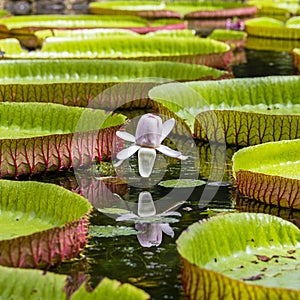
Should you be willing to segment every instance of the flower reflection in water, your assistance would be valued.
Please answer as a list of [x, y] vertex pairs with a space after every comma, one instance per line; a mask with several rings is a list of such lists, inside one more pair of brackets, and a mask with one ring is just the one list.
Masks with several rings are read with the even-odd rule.
[[143, 177], [148, 178], [151, 174], [156, 157], [156, 150], [167, 156], [176, 158], [183, 160], [189, 158], [181, 153], [161, 144], [166, 137], [170, 134], [175, 124], [175, 120], [172, 118], [163, 123], [161, 118], [155, 114], [148, 113], [141, 117], [137, 125], [135, 136], [134, 136], [127, 132], [117, 131], [116, 135], [120, 138], [127, 141], [132, 142], [132, 145], [118, 152], [116, 156], [119, 160], [114, 166], [118, 166], [131, 156], [138, 151], [138, 160], [139, 174]]
[[126, 214], [122, 215], [115, 220], [120, 221], [128, 221], [135, 222], [135, 227], [139, 232], [137, 235], [140, 245], [144, 247], [158, 246], [161, 244], [162, 240], [163, 233], [171, 237], [174, 237], [174, 232], [170, 225], [166, 222], [164, 222], [164, 218], [172, 216], [182, 216], [179, 212], [168, 210], [162, 213], [157, 214], [156, 209], [154, 202], [150, 193], [146, 191], [139, 193], [138, 208], [137, 214], [131, 213]]

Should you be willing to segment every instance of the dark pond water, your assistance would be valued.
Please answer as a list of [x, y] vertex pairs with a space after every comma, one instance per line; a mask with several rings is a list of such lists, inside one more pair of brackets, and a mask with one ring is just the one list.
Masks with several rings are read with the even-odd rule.
[[[53, 271], [64, 273], [71, 273], [84, 272], [90, 276], [90, 286], [96, 286], [103, 276], [118, 280], [122, 282], [128, 282], [147, 291], [153, 299], [184, 299], [180, 277], [181, 265], [175, 242], [181, 232], [191, 224], [208, 216], [208, 210], [229, 210], [237, 208], [232, 186], [230, 180], [230, 159], [235, 149], [228, 149], [227, 159], [228, 164], [224, 174], [223, 184], [218, 187], [212, 187], [214, 196], [208, 203], [199, 205], [199, 200], [203, 192], [203, 187], [196, 188], [186, 200], [179, 192], [176, 201], [188, 200], [176, 211], [181, 213], [181, 217], [176, 217], [178, 221], [169, 224], [175, 233], [173, 237], [162, 232], [162, 241], [158, 246], [144, 247], [140, 244], [136, 235], [97, 238], [93, 237], [89, 240], [89, 245], [84, 252], [85, 259], [70, 263], [63, 264]], [[237, 54], [242, 57], [244, 62], [231, 67], [235, 77], [248, 77], [274, 75], [290, 75], [295, 74], [292, 64], [292, 58], [288, 52], [257, 51], [253, 50], [245, 50]], [[62, 173], [61, 176], [48, 176], [37, 180], [53, 182], [62, 185], [71, 190], [76, 190], [77, 186], [76, 179], [72, 173]], [[117, 222], [112, 218], [95, 210], [91, 219], [91, 225], [127, 226], [133, 228], [135, 224], [126, 222]], [[238, 208], [245, 210], [257, 210], [278, 214], [278, 211], [272, 211], [273, 208], [267, 208], [257, 204], [253, 204], [249, 203]], [[128, 202], [137, 202], [138, 196], [142, 189], [131, 186], [129, 192], [124, 196]], [[166, 189], [155, 186], [150, 189], [154, 201], [165, 194]], [[207, 174], [200, 174], [200, 178], [206, 178]], [[289, 212], [285, 212], [285, 217], [290, 218]], [[209, 160], [203, 163], [209, 165]], [[168, 176], [172, 177], [172, 172]]]

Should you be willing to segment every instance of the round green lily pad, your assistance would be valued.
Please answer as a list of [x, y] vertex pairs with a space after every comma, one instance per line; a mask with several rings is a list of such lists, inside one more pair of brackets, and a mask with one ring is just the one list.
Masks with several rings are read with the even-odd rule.
[[300, 236], [300, 230], [293, 224], [278, 217], [265, 214], [247, 213], [230, 213], [223, 215], [219, 215], [202, 222], [193, 224], [185, 231], [181, 235], [177, 241], [178, 250], [183, 260], [183, 277], [185, 291], [190, 299], [282, 299], [298, 299], [300, 295], [299, 281], [300, 275], [300, 250], [299, 246]]
[[0, 266], [0, 298], [5, 299], [32, 300], [36, 299], [59, 300], [67, 299], [76, 300], [102, 299], [135, 300], [145, 300], [150, 299], [150, 295], [128, 283], [122, 284], [118, 281], [104, 277], [92, 291], [88, 291], [86, 287], [88, 285], [87, 281], [79, 275], [70, 279], [65, 275], [29, 269], [9, 268]]
[[162, 181], [157, 185], [168, 188], [187, 188], [199, 186], [207, 184], [206, 183], [206, 182], [202, 180], [186, 179], [175, 179], [171, 180]]
[[88, 227], [88, 218], [91, 208], [91, 204], [84, 198], [61, 187], [50, 184], [35, 182], [23, 182], [0, 180], [0, 187], [0, 265], [18, 267], [43, 267], [55, 264], [63, 260], [73, 258], [77, 256], [85, 245]]
[[[118, 127], [125, 122], [126, 117], [120, 114], [110, 115], [102, 110], [96, 110], [65, 106], [59, 104], [45, 103], [26, 103], [4, 102], [0, 104], [0, 153], [1, 157], [0, 166], [0, 177], [18, 176], [25, 174], [29, 175], [47, 171], [51, 171], [69, 168], [77, 165], [94, 161], [95, 157], [109, 157], [111, 152], [113, 136]], [[87, 150], [85, 146], [88, 143], [94, 144]], [[75, 132], [80, 132], [76, 136]]]
[[269, 204], [273, 204], [279, 206], [294, 208], [300, 208], [299, 194], [300, 184], [300, 165], [299, 161], [300, 155], [299, 149], [300, 143], [300, 139], [289, 140], [267, 143], [242, 149], [235, 153], [233, 157], [233, 174], [235, 178], [238, 190], [241, 194], [249, 197]]

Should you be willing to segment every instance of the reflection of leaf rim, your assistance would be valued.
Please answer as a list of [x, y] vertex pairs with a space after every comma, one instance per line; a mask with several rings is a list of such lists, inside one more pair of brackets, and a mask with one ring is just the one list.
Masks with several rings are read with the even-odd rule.
[[[65, 200], [69, 199], [70, 207], [77, 208], [80, 203], [82, 212], [78, 216], [70, 214], [66, 215], [62, 225], [53, 227], [49, 229], [40, 231], [27, 235], [20, 236], [0, 241], [1, 252], [0, 259], [0, 264], [5, 266], [22, 267], [43, 267], [56, 264], [66, 259], [71, 259], [77, 256], [81, 251], [85, 245], [88, 227], [88, 219], [92, 207], [86, 199], [63, 188], [58, 186], [44, 183], [34, 182], [17, 182], [1, 180], [0, 183], [2, 193], [5, 197], [5, 189], [14, 190], [14, 194], [8, 199], [11, 200], [13, 196], [17, 197], [15, 201], [22, 201], [22, 192], [25, 199], [31, 194], [35, 195], [35, 191], [39, 191], [48, 195], [57, 194], [54, 200], [48, 197], [46, 201], [54, 202], [48, 208], [57, 211], [58, 199], [65, 199], [60, 202], [64, 205], [66, 204]], [[26, 209], [31, 209], [30, 202], [26, 203]], [[36, 201], [41, 201], [39, 197]], [[11, 205], [8, 200], [7, 205]], [[77, 201], [77, 205], [73, 205]], [[67, 220], [72, 217], [74, 219]]]
[[[193, 224], [185, 231], [181, 235], [177, 241], [177, 248], [183, 260], [183, 279], [185, 283], [185, 292], [193, 299], [205, 298], [214, 299], [220, 298], [229, 300], [234, 296], [239, 299], [250, 299], [251, 295], [263, 299], [267, 297], [275, 299], [281, 295], [299, 297], [300, 291], [276, 287], [272, 288], [256, 284], [250, 285], [244, 281], [231, 278], [206, 267], [207, 263], [216, 263], [221, 256], [223, 251], [227, 255], [233, 255], [234, 251], [245, 251], [248, 245], [254, 237], [256, 245], [263, 245], [267, 250], [276, 244], [280, 248], [283, 244], [287, 246], [287, 240], [294, 248], [300, 238], [300, 231], [295, 225], [278, 217], [265, 214], [247, 213], [234, 213], [214, 217], [208, 220]], [[245, 238], [241, 240], [239, 233], [241, 229], [244, 232]], [[224, 242], [224, 237], [227, 233], [228, 241]], [[282, 234], [284, 232], [285, 241], [282, 242]], [[220, 234], [223, 238], [212, 237]], [[258, 250], [254, 246], [253, 251]], [[230, 239], [235, 240], [235, 242], [230, 241]], [[275, 239], [277, 234], [277, 242]], [[212, 242], [214, 246], [211, 247]]]

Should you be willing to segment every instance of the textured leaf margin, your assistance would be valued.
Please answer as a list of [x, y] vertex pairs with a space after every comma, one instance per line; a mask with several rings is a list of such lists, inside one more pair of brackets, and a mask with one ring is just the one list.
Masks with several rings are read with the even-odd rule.
[[49, 38], [44, 44], [41, 50], [28, 52], [21, 49], [17, 41], [13, 39], [9, 39], [4, 42], [0, 41], [0, 48], [4, 52], [4, 58], [25, 59], [44, 59], [48, 58], [55, 59], [83, 58], [96, 59], [123, 59], [158, 60], [199, 64], [203, 64], [211, 67], [224, 68], [228, 67], [232, 56], [230, 48], [227, 44], [210, 39], [201, 38], [167, 37], [152, 36], [150, 39], [148, 36], [111, 36], [100, 39], [88, 39], [84, 40], [74, 39], [65, 40], [62, 44], [60, 38]]
[[296, 208], [300, 208], [300, 180], [298, 164], [300, 156], [299, 149], [300, 140], [283, 141], [268, 143], [261, 145], [254, 146], [243, 149], [235, 153], [232, 159], [233, 163], [233, 174], [237, 188], [241, 194], [264, 203], [276, 205], [280, 207]]
[[4, 299], [17, 299], [21, 300], [46, 299], [51, 300], [74, 299], [107, 299], [112, 298], [120, 300], [146, 300], [151, 298], [146, 292], [127, 283], [123, 284], [117, 281], [106, 278], [103, 278], [93, 291], [87, 291], [84, 283], [72, 294], [68, 294], [67, 289], [67, 285], [68, 279], [66, 275], [56, 274], [48, 272], [46, 273], [36, 270], [27, 270], [14, 268], [0, 267], [0, 296]]
[[[157, 61], [149, 62], [122, 60], [81, 60], [22, 60], [16, 61], [4, 60], [0, 62], [0, 69], [1, 73], [5, 74], [0, 81], [0, 102], [43, 102], [58, 103], [66, 105], [79, 106], [87, 106], [91, 103], [92, 107], [103, 108], [117, 108], [123, 105], [127, 98], [129, 107], [136, 106], [142, 107], [150, 105], [147, 95], [147, 89], [166, 80], [186, 81], [187, 80], [201, 80], [227, 78], [232, 76], [227, 72], [201, 65], [186, 64], [173, 62], [167, 62]], [[119, 85], [120, 95], [116, 96], [107, 97], [110, 88], [121, 82], [123, 86]], [[140, 99], [136, 102], [129, 100]], [[97, 97], [98, 101], [92, 101]], [[111, 88], [111, 93], [115, 90]], [[102, 101], [100, 99], [103, 94]], [[122, 104], [122, 97], [124, 100]]]
[[136, 15], [142, 17], [151, 19], [156, 18], [181, 18], [181, 14], [177, 12], [170, 10], [165, 9], [165, 6], [163, 2], [145, 1], [133, 2], [129, 3], [124, 1], [116, 1], [112, 2], [108, 1], [104, 1], [102, 2], [94, 2], [89, 4], [89, 9], [90, 13], [94, 14], [105, 15]]
[[216, 141], [226, 140], [228, 144], [240, 145], [244, 146], [264, 142], [285, 139], [293, 139], [299, 137], [299, 105], [300, 95], [299, 91], [300, 79], [296, 76], [269, 76], [254, 78], [239, 78], [216, 81], [187, 82], [182, 84], [169, 83], [152, 88], [149, 92], [149, 97], [157, 102], [156, 106], [161, 113], [167, 113], [168, 110], [173, 112], [188, 124], [197, 139]]
[[86, 199], [61, 187], [49, 184], [36, 182], [20, 182], [1, 180], [0, 182], [1, 192], [0, 196], [1, 204], [1, 209], [8, 210], [31, 211], [36, 216], [41, 218], [45, 217], [51, 219], [57, 218], [57, 225], [47, 230], [41, 231], [28, 235], [0, 241], [0, 265], [16, 267], [34, 267], [43, 268], [77, 256], [85, 245], [88, 231], [88, 218], [91, 206]]
[[[247, 112], [232, 110], [213, 110], [200, 113], [196, 118], [194, 133], [196, 137], [202, 140], [207, 140], [207, 132], [217, 132], [221, 129], [224, 133], [227, 144], [232, 145], [246, 146], [259, 144], [267, 142], [300, 138], [300, 115], [273, 115]], [[209, 140], [218, 140], [218, 138], [210, 134]], [[213, 122], [214, 117], [217, 117], [218, 122]]]
[[260, 250], [281, 249], [290, 247], [298, 249], [299, 245], [300, 233], [298, 228], [291, 223], [274, 216], [264, 214], [244, 213], [232, 213], [214, 217], [205, 222], [205, 221], [191, 225], [188, 229], [181, 234], [177, 241], [177, 248], [182, 258], [183, 264], [183, 271], [182, 278], [185, 291], [187, 295], [190, 299], [282, 299], [298, 299], [300, 291], [274, 287], [273, 288], [262, 286], [256, 280], [255, 284], [249, 284], [244, 281], [231, 278], [215, 270], [219, 261], [242, 251], [257, 253], [259, 247]]
[[24, 29], [28, 28], [29, 31], [36, 30], [42, 28], [86, 28], [119, 28], [142, 27], [147, 26], [147, 21], [141, 18], [133, 16], [115, 16], [113, 19], [109, 16], [78, 15], [36, 15], [34, 16], [29, 15], [25, 16], [13, 16], [6, 18], [0, 19], [0, 24], [6, 26], [8, 30], [15, 29]]
[[283, 39], [296, 39], [296, 40], [300, 38], [300, 28], [294, 27], [296, 28], [289, 27], [283, 23], [275, 19], [265, 17], [263, 18], [257, 18], [250, 20], [245, 21], [245, 28], [246, 32], [250, 35], [268, 38]]
[[[110, 117], [100, 110], [94, 110], [72, 107], [68, 107], [56, 104], [28, 103], [1, 103], [0, 107], [1, 115], [1, 120], [4, 126], [9, 128], [11, 126], [24, 128], [31, 133], [30, 137], [23, 136], [22, 138], [4, 138], [0, 139], [0, 177], [7, 177], [25, 175], [30, 175], [47, 171], [55, 171], [68, 168], [91, 164], [96, 158], [98, 161], [110, 159], [111, 154], [112, 144], [114, 140], [116, 131], [125, 121], [125, 116], [121, 115], [115, 115]], [[35, 129], [42, 128], [44, 133], [35, 133]]]

